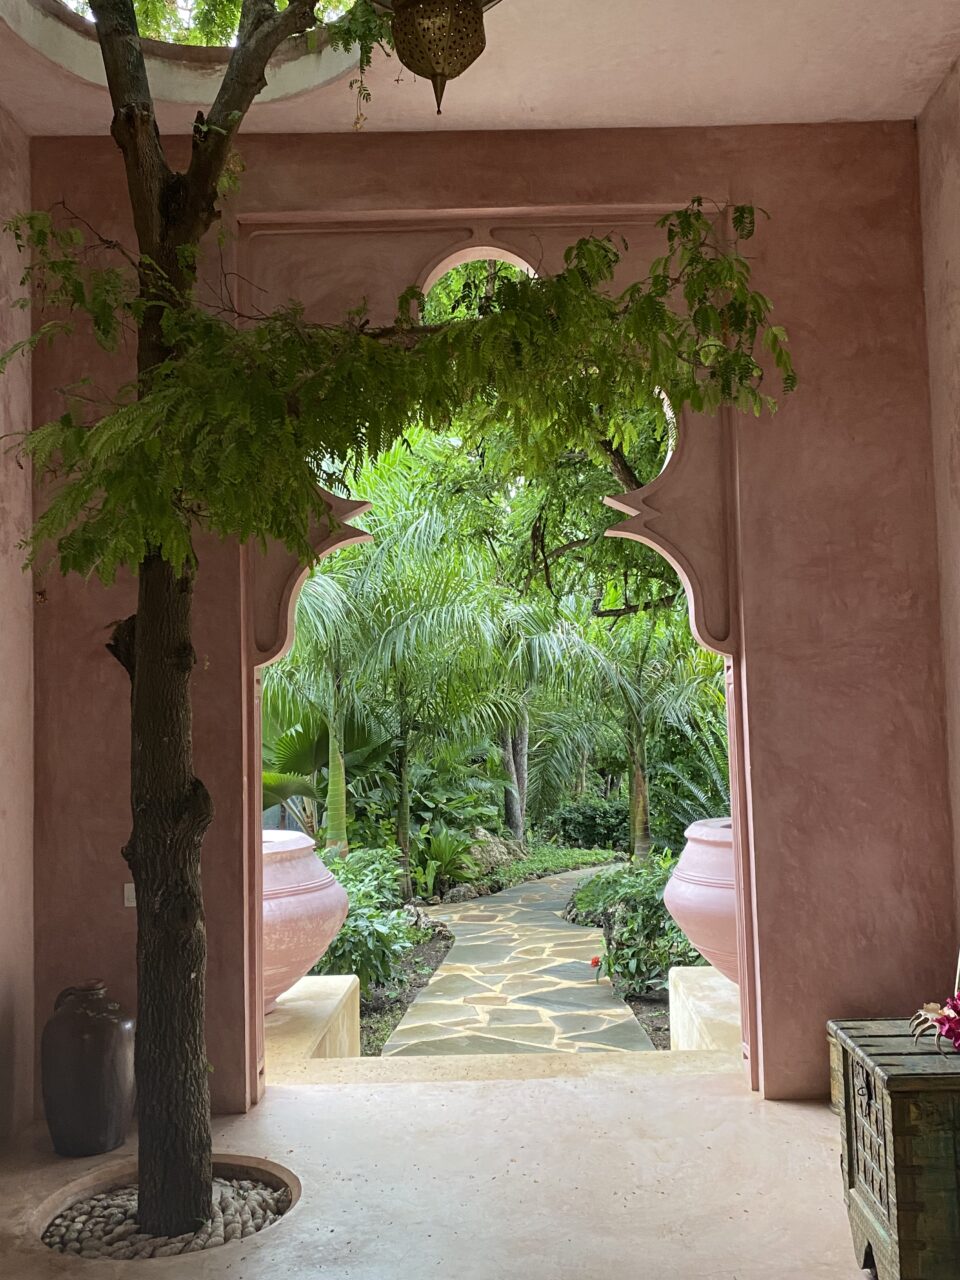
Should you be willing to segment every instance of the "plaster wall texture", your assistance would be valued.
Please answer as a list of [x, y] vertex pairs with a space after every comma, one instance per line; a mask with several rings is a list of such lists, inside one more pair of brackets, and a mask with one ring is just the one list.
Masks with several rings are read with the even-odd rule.
[[[23, 555], [17, 545], [31, 525], [31, 493], [29, 472], [19, 467], [4, 441], [0, 443], [0, 665], [4, 686], [0, 706], [0, 860], [4, 872], [0, 899], [0, 1137], [13, 1132], [33, 1115], [34, 942], [33, 937], [33, 595], [31, 575], [23, 571]], [[5, 111], [0, 110], [0, 221], [30, 206], [29, 144], [26, 137]], [[22, 264], [10, 238], [0, 240], [0, 351], [29, 334], [29, 313], [11, 309], [10, 302], [18, 293]], [[25, 430], [30, 424], [30, 377], [28, 360], [17, 360], [0, 381], [0, 437]]]
[[[919, 145], [930, 385], [931, 416], [939, 539], [944, 664], [946, 673], [946, 710], [949, 744], [949, 778], [954, 822], [954, 855], [957, 872], [958, 914], [960, 910], [960, 223], [957, 218], [960, 191], [960, 68], [953, 66], [919, 119]], [[936, 992], [946, 990], [946, 974]]]
[[[770, 1097], [812, 1097], [828, 1090], [824, 1024], [829, 1016], [903, 1014], [943, 981], [954, 945], [953, 869], [944, 748], [943, 690], [915, 131], [906, 123], [530, 133], [245, 138], [245, 178], [231, 205], [238, 229], [237, 267], [260, 307], [298, 297], [313, 317], [338, 318], [365, 296], [374, 319], [390, 318], [397, 293], [457, 251], [501, 247], [546, 270], [578, 234], [622, 230], [631, 244], [621, 278], [639, 275], [660, 243], [654, 218], [696, 194], [757, 202], [773, 214], [751, 247], [757, 279], [791, 333], [802, 385], [773, 421], [717, 423], [735, 442], [740, 629], [755, 926], [758, 945], [758, 1043], [763, 1091]], [[38, 631], [40, 757], [37, 775], [47, 810], [39, 832], [38, 991], [42, 1000], [79, 968], [96, 969], [131, 993], [132, 913], [122, 911], [120, 849], [126, 830], [126, 690], [122, 673], [101, 653], [108, 623], [130, 605], [122, 590], [108, 599], [97, 586], [56, 583]], [[238, 930], [236, 814], [244, 783], [236, 752], [238, 687], [230, 637], [239, 588], [233, 553], [221, 548], [202, 615], [197, 701], [199, 770], [214, 788], [219, 814], [205, 857], [219, 1035], [229, 1036], [227, 1012], [246, 979], [235, 960]], [[109, 235], [122, 225], [123, 189], [119, 158], [107, 139], [37, 139], [34, 144], [34, 203], [44, 207], [61, 196]], [[65, 370], [103, 371], [102, 356], [76, 342], [70, 352], [37, 359], [35, 398], [38, 417], [50, 416]], [[217, 1072], [231, 1072], [227, 1042], [210, 1045]], [[69, 848], [62, 838], [64, 812], [72, 817]]]
[[[63, 985], [98, 977], [132, 1014], [136, 1005], [135, 910], [124, 905], [123, 885], [132, 878], [120, 852], [129, 834], [129, 680], [105, 649], [114, 622], [135, 611], [136, 583], [126, 577], [110, 588], [50, 569], [42, 583], [45, 600], [36, 612], [36, 774], [38, 793], [36, 890], [37, 1008], [45, 1011]], [[247, 719], [243, 702], [243, 607], [239, 548], [211, 538], [197, 545], [200, 561], [195, 608], [194, 743], [197, 770], [210, 790], [217, 814], [204, 845], [204, 900], [208, 931], [208, 1053], [212, 1065], [211, 1092], [217, 1111], [243, 1111], [251, 1102], [246, 1068], [248, 883], [244, 858]], [[33, 169], [32, 207], [50, 208], [61, 199], [105, 236], [133, 244], [117, 151], [104, 141], [95, 164], [68, 142], [54, 164], [37, 157]], [[134, 374], [133, 351], [129, 343], [116, 355], [104, 353], [82, 330], [75, 338], [37, 352], [34, 364], [34, 418], [40, 424], [63, 412], [61, 389], [84, 378], [105, 394]]]

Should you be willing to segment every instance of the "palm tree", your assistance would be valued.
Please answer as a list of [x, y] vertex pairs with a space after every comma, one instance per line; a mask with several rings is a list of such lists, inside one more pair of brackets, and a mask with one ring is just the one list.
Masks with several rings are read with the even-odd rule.
[[410, 893], [410, 830], [411, 767], [416, 753], [442, 739], [496, 734], [515, 709], [508, 691], [490, 674], [496, 655], [498, 592], [484, 549], [463, 543], [450, 513], [430, 504], [418, 484], [418, 466], [408, 447], [400, 445], [381, 457], [357, 485], [374, 506], [368, 524], [374, 543], [343, 553], [363, 568], [354, 578], [355, 590], [369, 628], [357, 667], [357, 690], [373, 713], [389, 725], [395, 738], [396, 808], [396, 842], [401, 851], [405, 890]]
[[325, 817], [326, 851], [343, 858], [348, 852], [344, 745], [345, 725], [362, 726], [368, 719], [365, 706], [357, 695], [355, 675], [369, 628], [363, 609], [363, 598], [356, 593], [356, 567], [343, 557], [324, 564], [305, 582], [297, 602], [295, 640], [290, 652], [264, 671], [263, 682], [264, 741], [277, 772], [267, 777], [265, 798], [282, 799], [286, 789], [290, 801], [296, 796], [296, 777], [305, 779], [297, 816], [311, 835], [318, 829], [316, 778], [325, 762], [327, 770]]
[[685, 628], [674, 628], [670, 645], [662, 648], [651, 667], [650, 678], [654, 691], [651, 703], [651, 719], [661, 745], [661, 759], [652, 776], [651, 793], [661, 829], [672, 832], [671, 838], [676, 844], [685, 828], [698, 819], [721, 816], [730, 812], [730, 785], [724, 672], [722, 659], [694, 643]]
[[[620, 723], [630, 774], [631, 851], [634, 857], [642, 856], [649, 846], [651, 819], [651, 756], [656, 757], [656, 773], [665, 772], [680, 782], [685, 775], [700, 794], [699, 808], [692, 790], [688, 795], [689, 822], [701, 817], [716, 816], [729, 804], [724, 682], [722, 658], [701, 648], [692, 638], [682, 603], [662, 608], [653, 607], [618, 621], [606, 632], [609, 660], [620, 669], [629, 697], [620, 700]], [[661, 763], [668, 736], [676, 747], [682, 739], [684, 760], [684, 769], [674, 763]], [[658, 787], [658, 798], [665, 796], [664, 786]]]
[[545, 593], [505, 601], [500, 614], [497, 654], [502, 669], [501, 680], [517, 702], [519, 713], [514, 721], [504, 724], [501, 731], [501, 751], [508, 784], [505, 794], [505, 823], [517, 840], [525, 840], [530, 784], [531, 740], [535, 762], [535, 779], [538, 804], [549, 790], [555, 794], [570, 780], [572, 765], [588, 754], [593, 738], [589, 725], [600, 699], [612, 693], [627, 702], [632, 698], [629, 682], [615, 663], [610, 662], [604, 648], [590, 637], [590, 624], [574, 600], [557, 601]]

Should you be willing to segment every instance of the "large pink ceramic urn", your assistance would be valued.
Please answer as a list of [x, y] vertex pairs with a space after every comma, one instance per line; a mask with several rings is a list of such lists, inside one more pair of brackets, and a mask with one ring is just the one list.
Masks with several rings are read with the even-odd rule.
[[301, 832], [264, 830], [262, 834], [263, 846], [263, 967], [264, 1011], [269, 1014], [276, 1006], [277, 998], [308, 973], [330, 946], [346, 919], [349, 904], [346, 892], [318, 856], [313, 839]]
[[718, 818], [694, 822], [685, 831], [686, 844], [664, 892], [664, 905], [695, 948], [718, 970], [734, 982], [739, 982], [734, 856], [731, 818]]

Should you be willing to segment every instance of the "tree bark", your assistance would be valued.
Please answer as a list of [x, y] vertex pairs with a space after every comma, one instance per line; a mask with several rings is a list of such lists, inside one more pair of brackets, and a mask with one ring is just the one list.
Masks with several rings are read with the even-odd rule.
[[339, 858], [346, 858], [348, 853], [346, 802], [346, 784], [344, 760], [338, 737], [338, 731], [332, 720], [329, 730], [328, 778], [326, 810], [326, 834], [325, 849]]
[[512, 752], [514, 760], [521, 828], [524, 838], [527, 824], [527, 801], [529, 762], [529, 714], [524, 706], [520, 721], [512, 736]]
[[[212, 1211], [208, 1068], [204, 1043], [205, 932], [200, 882], [200, 847], [213, 813], [209, 795], [193, 773], [190, 680], [194, 657], [191, 641], [192, 574], [178, 576], [159, 554], [149, 555], [140, 566], [137, 616], [118, 625], [109, 648], [129, 672], [132, 683], [131, 799], [134, 828], [125, 852], [136, 885], [138, 925], [138, 1013], [136, 1063], [139, 1111], [139, 1223], [144, 1233], [176, 1236], [195, 1229]], [[138, 370], [142, 380], [167, 356], [157, 302], [174, 307], [193, 289], [196, 246], [217, 216], [218, 184], [245, 113], [263, 86], [266, 63], [285, 39], [317, 25], [313, 0], [293, 0], [279, 11], [272, 0], [242, 0], [238, 38], [208, 120], [198, 114], [189, 171], [178, 174], [166, 164], [132, 0], [90, 0], [113, 109], [111, 133], [122, 153], [140, 257], [140, 292], [146, 308], [138, 339]]]
[[409, 760], [407, 743], [404, 738], [398, 751], [397, 758], [398, 801], [397, 808], [397, 843], [401, 853], [401, 886], [403, 898], [408, 899], [413, 898], [413, 889], [410, 858], [410, 811]]
[[611, 442], [608, 438], [601, 436], [598, 441], [599, 448], [609, 460], [612, 472], [617, 481], [630, 493], [642, 487], [639, 478], [629, 462], [622, 448]]
[[630, 816], [631, 860], [642, 860], [649, 851], [650, 842], [648, 795], [647, 781], [642, 756], [635, 754], [631, 760], [630, 797]]
[[587, 775], [589, 759], [589, 752], [585, 749], [581, 753], [580, 763], [575, 784], [574, 794], [579, 797], [585, 794], [587, 785]]
[[509, 727], [501, 730], [501, 753], [503, 766], [507, 776], [507, 782], [504, 792], [504, 821], [513, 838], [522, 843], [524, 838], [524, 827], [520, 799], [515, 757], [513, 747], [513, 736]]
[[112, 649], [131, 675], [131, 799], [134, 828], [124, 852], [136, 887], [138, 1007], [136, 1047], [140, 1155], [138, 1216], [141, 1230], [153, 1235], [177, 1235], [196, 1230], [211, 1213], [212, 1181], [208, 1068], [204, 1035], [206, 941], [200, 879], [200, 851], [214, 811], [207, 791], [193, 773], [190, 679], [195, 657], [191, 641], [192, 574], [178, 576], [160, 556], [150, 556], [141, 566], [133, 646], [117, 635]]

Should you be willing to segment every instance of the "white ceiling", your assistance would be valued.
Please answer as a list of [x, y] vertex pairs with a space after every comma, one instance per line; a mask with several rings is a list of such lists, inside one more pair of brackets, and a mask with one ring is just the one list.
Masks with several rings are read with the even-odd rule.
[[[681, 5], [668, 0], [503, 0], [486, 17], [488, 47], [477, 64], [447, 88], [443, 117], [436, 118], [431, 87], [405, 72], [399, 85], [397, 61], [379, 57], [369, 77], [372, 98], [366, 130], [449, 130], [709, 125], [911, 118], [917, 115], [960, 51], [960, 4], [955, 0], [687, 0]], [[110, 110], [90, 35], [67, 27], [61, 32], [50, 0], [0, 0], [0, 99], [32, 134], [105, 133]], [[351, 130], [354, 101], [344, 60], [328, 52], [305, 59], [294, 75], [287, 62], [271, 85], [272, 100], [255, 105], [245, 127], [258, 132], [322, 132]], [[186, 132], [197, 106], [208, 104], [219, 70], [214, 54], [204, 62], [156, 61], [156, 83], [173, 86], [158, 108], [163, 128]], [[56, 46], [57, 64], [43, 55]]]

